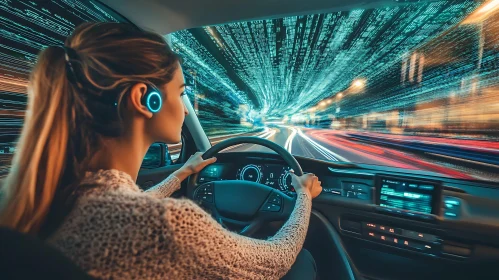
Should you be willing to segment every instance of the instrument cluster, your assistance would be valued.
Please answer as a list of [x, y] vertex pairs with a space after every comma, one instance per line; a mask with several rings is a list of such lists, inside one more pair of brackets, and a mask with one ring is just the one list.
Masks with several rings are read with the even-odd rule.
[[198, 183], [204, 183], [212, 181], [233, 180], [243, 180], [257, 182], [285, 192], [291, 191], [295, 191], [291, 183], [290, 167], [279, 164], [253, 164], [248, 164], [243, 165], [221, 164], [214, 164], [207, 167], [202, 171], [198, 179]]
[[239, 180], [251, 181], [263, 184], [280, 190], [285, 192], [290, 191], [294, 191], [294, 189], [291, 185], [291, 175], [289, 171], [290, 167], [285, 166], [277, 164], [265, 164], [261, 165], [257, 164], [248, 164], [238, 169], [236, 175], [236, 179]]

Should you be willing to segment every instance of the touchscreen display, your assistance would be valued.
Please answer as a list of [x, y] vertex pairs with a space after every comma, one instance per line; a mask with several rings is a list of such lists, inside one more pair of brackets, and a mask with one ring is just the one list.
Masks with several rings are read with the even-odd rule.
[[432, 213], [432, 207], [436, 190], [436, 185], [424, 182], [410, 181], [394, 178], [387, 178], [381, 177], [380, 180], [379, 205], [385, 207], [394, 208], [417, 212], [428, 214]]

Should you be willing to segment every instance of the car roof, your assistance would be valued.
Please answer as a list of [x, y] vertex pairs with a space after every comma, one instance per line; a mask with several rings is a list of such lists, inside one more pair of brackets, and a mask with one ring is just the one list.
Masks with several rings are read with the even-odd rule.
[[386, 7], [401, 5], [417, 2], [436, 2], [433, 0], [316, 0], [192, 0], [100, 0], [105, 4], [127, 18], [138, 26], [163, 34], [167, 34], [175, 31], [197, 27], [261, 19], [280, 18], [289, 16], [346, 11], [357, 9], [364, 9]]

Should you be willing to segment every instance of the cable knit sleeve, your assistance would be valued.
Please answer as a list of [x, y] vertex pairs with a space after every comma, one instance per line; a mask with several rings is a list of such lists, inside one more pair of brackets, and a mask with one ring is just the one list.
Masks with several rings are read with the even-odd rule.
[[206, 212], [190, 200], [182, 199], [176, 199], [167, 202], [165, 216], [166, 222], [173, 233], [173, 243], [170, 247], [181, 260], [178, 264], [180, 271], [190, 271], [192, 279], [202, 276], [203, 279], [278, 279], [284, 276], [291, 267], [302, 247], [307, 233], [311, 209], [311, 199], [309, 194], [299, 192], [295, 207], [288, 220], [274, 236], [266, 240], [262, 240], [245, 237], [225, 229], [219, 224]]
[[164, 180], [158, 184], [145, 191], [145, 193], [150, 195], [156, 198], [162, 199], [170, 196], [176, 191], [180, 188], [180, 180], [174, 175], [170, 175]]
[[234, 279], [242, 280], [267, 279], [280, 279], [288, 272], [302, 248], [308, 229], [312, 201], [309, 193], [298, 193], [296, 204], [289, 218], [274, 236], [266, 240], [245, 237], [225, 229], [191, 199], [157, 198], [171, 194], [176, 187], [161, 188], [160, 186], [172, 186], [176, 179], [168, 178], [157, 187], [157, 192], [151, 196], [141, 191], [128, 174], [115, 170], [103, 170], [88, 174], [75, 194], [78, 198], [64, 221], [46, 241], [67, 256], [90, 275], [99, 279]]

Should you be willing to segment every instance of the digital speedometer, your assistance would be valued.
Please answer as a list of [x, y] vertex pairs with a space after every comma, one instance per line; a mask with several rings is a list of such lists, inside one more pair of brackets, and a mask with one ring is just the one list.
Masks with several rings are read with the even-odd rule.
[[252, 164], [248, 165], [247, 165], [242, 168], [238, 170], [237, 178], [240, 180], [251, 181], [259, 183], [261, 182], [262, 176], [261, 168], [257, 165]]
[[290, 172], [289, 173], [290, 167], [283, 167], [282, 170], [281, 175], [279, 179], [279, 187], [281, 191], [290, 191], [290, 190], [294, 191], [294, 189], [291, 185], [292, 179]]

